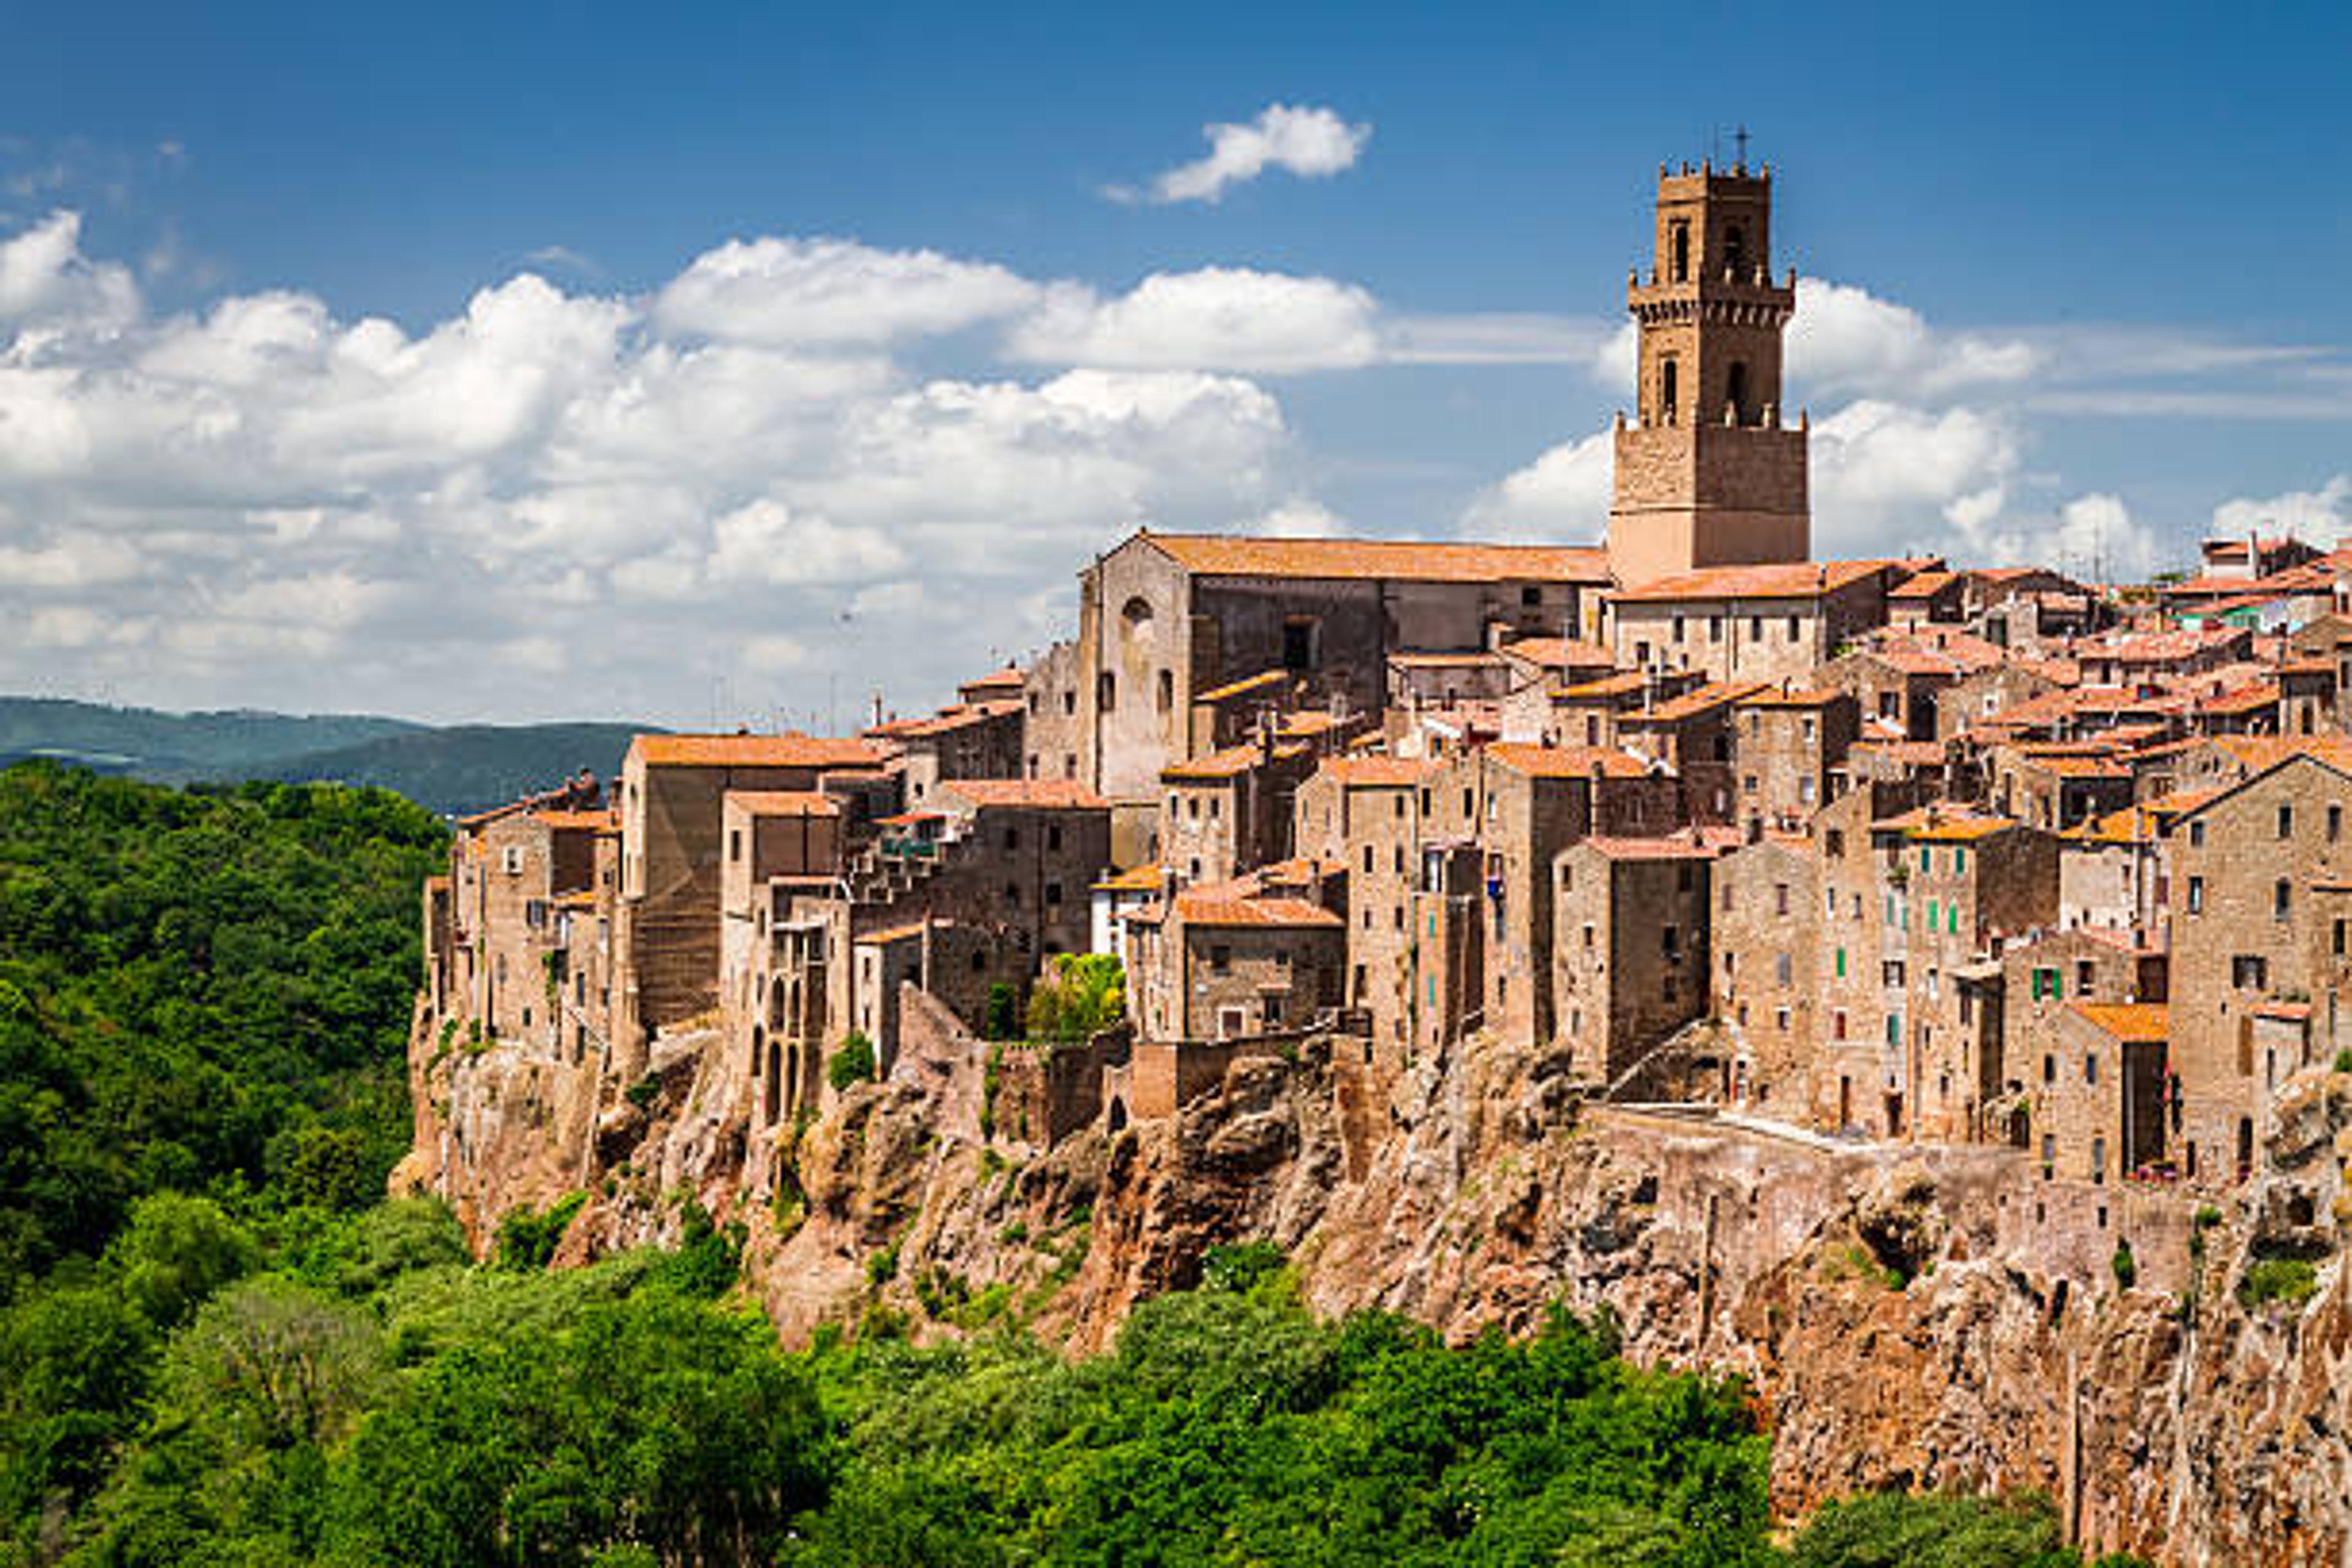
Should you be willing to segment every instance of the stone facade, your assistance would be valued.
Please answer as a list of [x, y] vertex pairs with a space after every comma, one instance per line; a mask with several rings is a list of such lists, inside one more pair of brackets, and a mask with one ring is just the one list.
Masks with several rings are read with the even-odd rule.
[[1571, 1071], [1614, 1087], [1638, 1076], [1669, 1037], [1706, 1011], [1709, 1001], [1709, 874], [1712, 848], [1689, 839], [1591, 837], [1565, 850], [1554, 859], [1549, 891], [1560, 940], [1556, 951], [1554, 984], [1562, 1021], [1559, 1037], [1570, 1054]]

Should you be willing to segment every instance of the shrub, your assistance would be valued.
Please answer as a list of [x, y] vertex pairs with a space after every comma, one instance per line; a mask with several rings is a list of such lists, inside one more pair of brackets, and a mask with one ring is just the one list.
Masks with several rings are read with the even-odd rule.
[[878, 1287], [894, 1279], [898, 1273], [900, 1252], [899, 1245], [894, 1243], [869, 1255], [866, 1262], [866, 1272], [869, 1284]]
[[527, 1205], [519, 1205], [501, 1217], [496, 1236], [497, 1260], [500, 1268], [526, 1272], [547, 1267], [570, 1224], [586, 1202], [586, 1193], [575, 1191], [556, 1201], [544, 1214], [536, 1213]]
[[877, 1058], [872, 1041], [860, 1031], [852, 1030], [828, 1062], [828, 1080], [836, 1091], [845, 1091], [856, 1082], [873, 1079], [877, 1075]]
[[984, 1039], [995, 1041], [1018, 1038], [1022, 1029], [1020, 1001], [1017, 988], [1009, 982], [999, 981], [991, 985], [988, 994], [982, 1033]]
[[1222, 1244], [1210, 1247], [1203, 1258], [1202, 1286], [1206, 1290], [1244, 1294], [1267, 1276], [1282, 1268], [1286, 1260], [1280, 1247], [1262, 1238], [1238, 1243]]
[[2240, 1304], [2250, 1311], [2274, 1300], [2294, 1305], [2308, 1300], [2316, 1290], [2315, 1268], [2308, 1259], [2290, 1258], [2261, 1258], [2250, 1265], [2238, 1288]]
[[648, 1074], [629, 1086], [624, 1095], [630, 1104], [641, 1110], [647, 1109], [660, 1093], [661, 1084], [658, 1078]]
[[2352, 1047], [2338, 1049], [2333, 1060], [2333, 1071], [2339, 1073], [2352, 1073]]
[[1079, 1042], [1118, 1022], [1125, 1015], [1124, 972], [1118, 958], [1109, 954], [1058, 954], [1032, 992], [1027, 1020], [1029, 1037], [1038, 1041]]
[[2127, 1240], [2119, 1241], [2111, 1259], [2111, 1267], [2118, 1288], [2128, 1290], [2133, 1287], [2137, 1277], [2136, 1258]]

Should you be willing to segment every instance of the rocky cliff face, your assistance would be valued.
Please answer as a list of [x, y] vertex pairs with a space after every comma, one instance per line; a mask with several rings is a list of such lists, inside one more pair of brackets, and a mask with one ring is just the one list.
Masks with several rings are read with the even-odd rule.
[[[1746, 1374], [1774, 1432], [1775, 1501], [1792, 1512], [1859, 1487], [2039, 1488], [2058, 1496], [2087, 1542], [2176, 1563], [2352, 1563], [2352, 1315], [2336, 1244], [2347, 1222], [2342, 1168], [2352, 1153], [2352, 1076], [2307, 1075], [2289, 1088], [2265, 1169], [2236, 1202], [2200, 1215], [2185, 1201], [2048, 1188], [2010, 1151], [1864, 1149], [1685, 1115], [1584, 1105], [1554, 1063], [1474, 1047], [1373, 1093], [1318, 1044], [1235, 1060], [1220, 1088], [1169, 1120], [1094, 1127], [1048, 1150], [989, 1140], [986, 1048], [953, 1038], [902, 1059], [889, 1082], [856, 1086], [805, 1126], [748, 1137], [749, 1090], [703, 1036], [662, 1041], [634, 1097], [597, 1086], [593, 1070], [433, 1050], [430, 1020], [419, 1021], [417, 1148], [398, 1180], [448, 1195], [480, 1243], [508, 1208], [591, 1192], [564, 1247], [573, 1258], [664, 1235], [683, 1190], [746, 1226], [748, 1272], [787, 1339], [885, 1311], [931, 1335], [1013, 1315], [1079, 1349], [1103, 1345], [1138, 1300], [1192, 1281], [1208, 1246], [1262, 1236], [1286, 1248], [1318, 1309], [1393, 1309], [1458, 1336], [1528, 1328], [1553, 1300], [1615, 1314], [1633, 1356]], [[2249, 1268], [2263, 1258], [2281, 1299], [2241, 1304]]]

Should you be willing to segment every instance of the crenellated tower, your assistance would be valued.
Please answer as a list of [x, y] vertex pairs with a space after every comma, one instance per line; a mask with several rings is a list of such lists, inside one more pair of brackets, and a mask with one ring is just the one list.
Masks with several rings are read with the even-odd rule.
[[1777, 284], [1770, 273], [1770, 171], [1685, 166], [1660, 171], [1656, 199], [1654, 258], [1646, 277], [1637, 268], [1628, 281], [1628, 305], [1640, 332], [1637, 407], [1630, 426], [1621, 412], [1614, 443], [1614, 489], [1608, 541], [1611, 569], [1621, 585], [1633, 586], [1706, 566], [1804, 561], [1811, 554], [1804, 423], [1783, 424], [1781, 403], [1782, 332], [1795, 308], [1794, 268]]

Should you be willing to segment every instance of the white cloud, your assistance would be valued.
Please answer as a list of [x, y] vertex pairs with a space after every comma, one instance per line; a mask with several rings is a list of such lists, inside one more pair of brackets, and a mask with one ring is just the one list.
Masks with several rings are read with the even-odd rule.
[[141, 308], [140, 293], [130, 269], [118, 263], [91, 261], [79, 253], [80, 216], [77, 212], [61, 209], [24, 231], [0, 242], [0, 326], [68, 326], [99, 331], [118, 331], [136, 319]]
[[1555, 447], [1475, 497], [1462, 518], [1462, 531], [1473, 537], [1531, 542], [1597, 543], [1605, 537], [1613, 482], [1613, 432], [1608, 430]]
[[2214, 510], [2210, 534], [2215, 537], [2242, 537], [2258, 533], [2266, 538], [2287, 533], [2322, 546], [2335, 547], [2352, 532], [2352, 475], [2337, 473], [2315, 490], [2289, 492], [2266, 498], [2237, 498], [2223, 502]]
[[1351, 167], [1372, 133], [1369, 124], [1350, 124], [1328, 108], [1270, 104], [1249, 123], [1212, 123], [1202, 128], [1212, 148], [1202, 158], [1163, 173], [1140, 192], [1129, 187], [1114, 186], [1105, 193], [1120, 201], [1145, 199], [1162, 204], [1192, 201], [1217, 203], [1230, 186], [1257, 179], [1267, 168], [1278, 168], [1304, 177], [1328, 177]]
[[1855, 393], [1915, 401], [1937, 397], [1962, 388], [2022, 383], [2044, 363], [2042, 354], [2024, 340], [1936, 331], [1916, 310], [1878, 298], [1861, 288], [1806, 277], [1797, 283], [1797, 310], [1787, 333], [1786, 360], [1790, 383], [1822, 394]]
[[1213, 267], [1187, 273], [1150, 275], [1128, 294], [1107, 300], [1076, 286], [1057, 289], [1040, 309], [1016, 325], [1007, 341], [1011, 353], [1025, 361], [1132, 370], [1210, 369], [1273, 374], [1357, 366], [1371, 363], [1381, 354], [1377, 303], [1368, 290], [1331, 279]]
[[1343, 521], [1327, 506], [1309, 499], [1293, 499], [1285, 501], [1245, 525], [1245, 531], [1275, 537], [1306, 539], [1339, 537], [1344, 531]]
[[2019, 441], [2013, 426], [2000, 414], [1965, 406], [1936, 411], [1865, 398], [1812, 424], [1810, 443], [1815, 553], [1833, 557], [1873, 557], [1921, 552], [1969, 552], [2000, 514], [2002, 493], [2019, 468]]
[[930, 250], [886, 252], [844, 239], [764, 238], [730, 242], [700, 255], [655, 298], [655, 321], [672, 333], [789, 347], [877, 344], [955, 331], [1023, 309], [1038, 299], [1038, 287], [993, 264], [961, 261]]
[[700, 269], [647, 302], [572, 291], [527, 273], [479, 290], [459, 314], [410, 331], [383, 320], [341, 318], [314, 295], [278, 289], [215, 299], [192, 313], [150, 319], [105, 285], [74, 290], [54, 281], [107, 276], [61, 224], [36, 262], [16, 252], [12, 316], [0, 326], [0, 689], [109, 689], [148, 701], [398, 711], [441, 718], [574, 713], [705, 723], [717, 680], [751, 705], [735, 718], [823, 722], [811, 699], [849, 670], [909, 709], [1067, 623], [1073, 563], [1137, 527], [1316, 526], [1318, 515], [1281, 404], [1251, 380], [1198, 371], [1087, 367], [1035, 378], [915, 378], [889, 343], [1035, 304], [1044, 291], [999, 269], [792, 241], [741, 248], [790, 265]]

